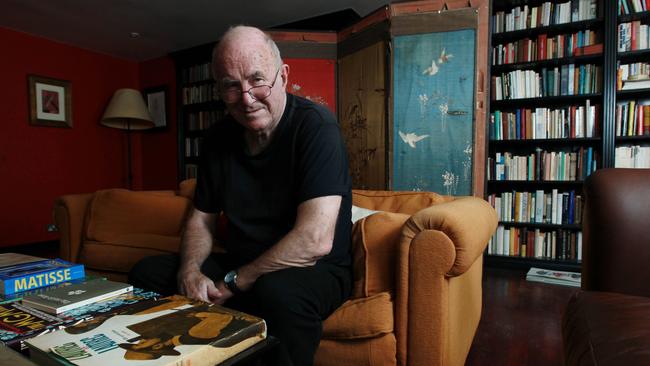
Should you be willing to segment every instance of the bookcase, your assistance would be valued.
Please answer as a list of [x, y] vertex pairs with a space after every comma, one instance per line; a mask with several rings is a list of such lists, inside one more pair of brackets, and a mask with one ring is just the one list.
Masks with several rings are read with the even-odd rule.
[[604, 167], [650, 167], [650, 96], [648, 33], [650, 1], [644, 0], [497, 0], [492, 3], [491, 31], [490, 104], [487, 151], [486, 198], [497, 210], [500, 223], [497, 232], [488, 246], [486, 260], [488, 264], [519, 267], [541, 266], [554, 269], [579, 270], [581, 261], [582, 182], [590, 173]]

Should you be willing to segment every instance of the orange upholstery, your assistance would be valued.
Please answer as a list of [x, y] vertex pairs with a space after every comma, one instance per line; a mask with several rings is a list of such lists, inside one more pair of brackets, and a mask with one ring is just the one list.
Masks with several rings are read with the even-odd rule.
[[[354, 280], [352, 297], [323, 322], [323, 336], [314, 362], [317, 366], [366, 365], [463, 365], [480, 319], [481, 305], [482, 254], [488, 240], [496, 228], [496, 214], [486, 201], [473, 197], [451, 197], [429, 192], [354, 191], [352, 204], [371, 210], [379, 211], [356, 222], [353, 228], [353, 248]], [[61, 258], [84, 263], [89, 270], [105, 274], [112, 278], [124, 280], [128, 271], [136, 261], [148, 255], [177, 251], [182, 227], [194, 190], [194, 180], [181, 182], [179, 191], [137, 192], [110, 190], [88, 194], [63, 196], [55, 202], [55, 221], [61, 232]]]

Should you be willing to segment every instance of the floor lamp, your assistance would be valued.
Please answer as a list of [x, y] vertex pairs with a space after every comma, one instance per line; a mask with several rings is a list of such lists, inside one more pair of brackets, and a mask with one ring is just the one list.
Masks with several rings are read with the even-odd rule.
[[116, 91], [110, 101], [101, 119], [100, 123], [105, 126], [125, 130], [127, 134], [128, 158], [128, 188], [132, 189], [131, 145], [131, 131], [148, 129], [154, 127], [154, 124], [148, 110], [141, 93], [138, 90], [125, 88]]

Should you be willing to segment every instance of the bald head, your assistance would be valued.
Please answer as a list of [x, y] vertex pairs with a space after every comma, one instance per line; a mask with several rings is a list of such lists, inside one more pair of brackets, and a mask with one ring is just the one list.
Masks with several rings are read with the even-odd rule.
[[213, 51], [212, 58], [212, 64], [215, 75], [218, 67], [230, 58], [239, 56], [244, 52], [251, 52], [256, 51], [256, 57], [270, 57], [276, 68], [280, 67], [282, 63], [280, 52], [276, 44], [268, 34], [257, 28], [243, 25], [238, 25], [229, 28], [220, 39]]

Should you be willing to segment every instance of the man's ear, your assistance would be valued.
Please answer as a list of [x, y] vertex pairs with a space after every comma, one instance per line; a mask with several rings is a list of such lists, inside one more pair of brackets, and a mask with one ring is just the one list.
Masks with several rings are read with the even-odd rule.
[[283, 85], [283, 89], [284, 87], [285, 91], [288, 84], [288, 78], [290, 70], [290, 66], [287, 64], [283, 64], [281, 68], [282, 68], [281, 74]]

